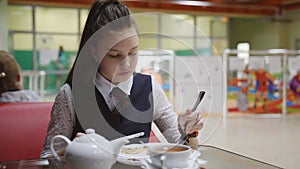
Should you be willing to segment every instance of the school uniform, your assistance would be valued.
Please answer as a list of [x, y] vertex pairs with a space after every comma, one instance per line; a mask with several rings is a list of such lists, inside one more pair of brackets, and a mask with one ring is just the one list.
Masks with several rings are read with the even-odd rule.
[[[113, 129], [125, 135], [127, 135], [143, 131], [145, 134], [141, 141], [148, 142], [150, 133], [152, 120], [156, 124], [162, 133], [169, 142], [177, 142], [181, 137], [178, 127], [177, 117], [172, 106], [169, 102], [161, 87], [153, 77], [148, 75], [144, 75], [137, 73], [131, 76], [128, 80], [115, 85], [111, 83], [98, 73], [95, 79], [95, 96], [97, 99], [98, 106], [102, 115]], [[74, 107], [74, 100], [71, 89], [69, 84], [63, 85], [56, 98], [52, 110], [51, 120], [50, 120], [47, 134], [42, 152], [41, 157], [47, 157], [50, 153], [51, 155], [50, 146], [51, 139], [56, 135], [61, 134], [71, 139], [74, 138], [77, 132], [83, 132], [83, 129], [77, 117]], [[129, 107], [117, 107], [120, 115], [121, 113], [121, 119], [115, 118], [113, 112], [116, 107], [113, 102], [109, 101], [111, 97], [111, 93], [116, 86], [130, 101]], [[58, 141], [55, 146], [59, 149], [65, 147], [64, 143]], [[141, 120], [139, 118], [135, 119], [135, 117], [148, 117]], [[100, 131], [96, 133], [102, 135]], [[115, 138], [107, 138], [108, 136], [106, 138], [110, 140]], [[137, 142], [139, 140], [133, 140], [133, 142]]]

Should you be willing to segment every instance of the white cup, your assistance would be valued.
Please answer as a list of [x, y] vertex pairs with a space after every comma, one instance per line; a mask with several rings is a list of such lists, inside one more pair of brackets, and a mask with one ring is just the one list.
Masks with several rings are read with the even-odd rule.
[[161, 143], [152, 143], [154, 144], [149, 144], [149, 149], [148, 149], [150, 157], [151, 160], [153, 165], [160, 167], [175, 168], [183, 168], [187, 166], [188, 164], [189, 157], [191, 153], [191, 147], [190, 147], [186, 145], [179, 144]]

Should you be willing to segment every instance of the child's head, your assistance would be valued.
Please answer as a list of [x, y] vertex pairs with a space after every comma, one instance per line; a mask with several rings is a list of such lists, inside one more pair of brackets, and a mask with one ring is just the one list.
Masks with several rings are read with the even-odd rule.
[[20, 89], [20, 84], [19, 86], [20, 78], [20, 69], [18, 64], [11, 54], [5, 51], [0, 51], [0, 94], [12, 90]]
[[[92, 35], [100, 29], [106, 25], [114, 21], [123, 17], [128, 16], [130, 15], [130, 11], [127, 6], [123, 4], [118, 0], [96, 0], [92, 6], [89, 12], [88, 18], [87, 18], [86, 22], [82, 36], [80, 47], [81, 48]], [[125, 26], [131, 27], [132, 22], [128, 22], [123, 24], [123, 26], [127, 25]]]
[[[136, 54], [138, 45], [138, 31], [134, 19], [130, 15], [130, 11], [126, 5], [117, 0], [96, 0], [91, 8], [85, 25], [76, 59], [71, 71], [66, 82], [70, 84], [72, 83], [73, 72], [74, 66], [79, 57], [87, 57], [87, 54], [102, 60], [98, 71], [107, 79], [115, 83], [128, 79], [127, 73], [132, 73], [135, 68], [137, 60]], [[85, 48], [91, 49], [89, 54], [86, 53], [81, 56], [80, 51], [86, 51]]]

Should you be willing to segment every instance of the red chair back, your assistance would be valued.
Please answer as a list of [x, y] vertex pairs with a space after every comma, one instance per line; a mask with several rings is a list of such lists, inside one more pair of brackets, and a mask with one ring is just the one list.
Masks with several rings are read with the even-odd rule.
[[50, 120], [51, 109], [54, 102], [27, 102], [25, 103], [0, 103], [0, 131], [1, 135], [0, 144], [0, 161], [5, 161], [27, 159], [39, 158], [41, 153], [42, 147], [46, 134], [49, 120]]

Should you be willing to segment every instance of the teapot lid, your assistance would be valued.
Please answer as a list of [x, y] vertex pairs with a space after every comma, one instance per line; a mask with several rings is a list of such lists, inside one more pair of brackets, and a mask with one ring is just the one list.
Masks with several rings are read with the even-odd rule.
[[94, 129], [88, 128], [90, 129], [88, 129], [85, 131], [86, 133], [87, 134], [76, 138], [75, 139], [76, 142], [87, 143], [95, 143], [93, 142], [99, 143], [103, 143], [103, 141], [107, 141], [103, 136], [96, 134]]

